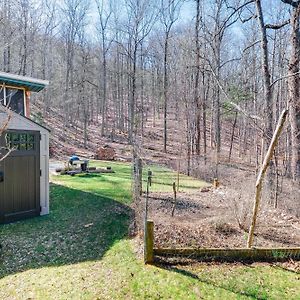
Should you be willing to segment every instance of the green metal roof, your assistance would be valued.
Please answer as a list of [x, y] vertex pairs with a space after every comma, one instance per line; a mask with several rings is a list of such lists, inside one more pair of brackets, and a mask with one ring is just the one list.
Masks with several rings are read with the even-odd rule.
[[17, 87], [21, 87], [25, 88], [30, 91], [37, 92], [38, 92], [42, 90], [49, 84], [49, 81], [23, 76], [12, 74], [10, 73], [0, 72], [0, 84], [4, 84]]

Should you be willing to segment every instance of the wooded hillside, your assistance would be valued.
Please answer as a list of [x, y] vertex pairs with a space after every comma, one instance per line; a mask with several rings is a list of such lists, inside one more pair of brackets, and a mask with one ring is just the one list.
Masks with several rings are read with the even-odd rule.
[[60, 124], [57, 129], [64, 131], [68, 128], [82, 128], [81, 137], [84, 147], [89, 148], [94, 141], [89, 138], [91, 125], [99, 130], [97, 135], [113, 137], [125, 136], [129, 144], [138, 143], [141, 148], [148, 140], [143, 138], [147, 127], [152, 126], [155, 133], [156, 124], [162, 124], [163, 132], [152, 143], [161, 142], [165, 153], [171, 153], [175, 144], [171, 141], [177, 140], [176, 147], [185, 159], [188, 173], [198, 166], [195, 161], [212, 161], [217, 167], [219, 160], [241, 159], [259, 167], [269, 144], [280, 113], [284, 108], [289, 108], [289, 121], [277, 147], [268, 182], [273, 186], [276, 173], [291, 178], [298, 183], [300, 179], [300, 147], [299, 52], [300, 46], [299, 33], [300, 1], [280, 0], [270, 1], [200, 0], [193, 1], [171, 0], [86, 1], [74, 0], [54, 1], [14, 0], [2, 0], [0, 9], [1, 53], [0, 70], [51, 80], [49, 88], [32, 99], [43, 104], [35, 119], [46, 122], [54, 108], [60, 118]]

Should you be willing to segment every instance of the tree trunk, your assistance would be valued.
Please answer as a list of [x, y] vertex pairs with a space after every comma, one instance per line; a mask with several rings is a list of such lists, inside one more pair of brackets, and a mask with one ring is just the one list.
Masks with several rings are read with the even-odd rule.
[[[265, 149], [268, 149], [272, 137], [273, 127], [272, 129], [273, 117], [272, 97], [271, 78], [269, 65], [268, 48], [268, 44], [266, 28], [262, 11], [261, 0], [255, 0], [256, 5], [257, 17], [261, 35], [262, 69], [263, 76], [264, 92], [264, 114], [265, 118], [264, 125], [264, 139]], [[270, 170], [267, 177], [267, 181], [270, 191], [270, 198], [273, 199], [273, 194], [272, 192], [274, 184], [273, 173], [273, 165], [271, 160], [270, 163]]]
[[169, 34], [169, 30], [167, 30], [166, 33], [164, 47], [164, 89], [163, 93], [164, 99], [164, 151], [166, 154], [167, 150], [167, 114], [168, 98], [167, 100], [168, 94], [168, 54]]
[[196, 57], [196, 71], [195, 82], [194, 99], [196, 106], [196, 153], [199, 157], [200, 153], [200, 142], [201, 138], [200, 127], [200, 120], [201, 110], [200, 112], [201, 107], [199, 94], [200, 72], [200, 43], [199, 39], [200, 21], [200, 0], [197, 0], [197, 5], [196, 9], [197, 11], [196, 16], [195, 31], [195, 35]]
[[231, 140], [230, 144], [229, 157], [228, 156], [229, 161], [230, 161], [232, 153], [233, 144], [234, 140], [235, 127], [236, 127], [238, 112], [236, 111], [234, 120], [232, 129]]
[[130, 97], [129, 109], [130, 117], [129, 124], [130, 122], [129, 131], [129, 143], [132, 144], [134, 140], [136, 131], [135, 128], [136, 124], [135, 120], [135, 116], [136, 96], [136, 82], [137, 62], [137, 48], [138, 44], [135, 40], [134, 46], [132, 64], [133, 64], [132, 77], [132, 81]]
[[276, 128], [265, 157], [258, 176], [256, 183], [255, 200], [253, 210], [252, 222], [250, 227], [248, 236], [247, 247], [250, 248], [253, 246], [254, 234], [258, 213], [260, 202], [262, 192], [263, 184], [264, 177], [275, 150], [277, 144], [285, 122], [288, 111], [284, 110], [281, 114]]
[[292, 174], [293, 179], [296, 183], [300, 181], [300, 101], [299, 84], [300, 82], [299, 75], [293, 76], [291, 75], [299, 72], [300, 48], [299, 22], [300, 12], [300, 5], [294, 9], [291, 18], [292, 31], [291, 36], [291, 55], [289, 63], [289, 67], [288, 72], [290, 76], [288, 80], [289, 92], [289, 115], [291, 132], [292, 156], [291, 162]]

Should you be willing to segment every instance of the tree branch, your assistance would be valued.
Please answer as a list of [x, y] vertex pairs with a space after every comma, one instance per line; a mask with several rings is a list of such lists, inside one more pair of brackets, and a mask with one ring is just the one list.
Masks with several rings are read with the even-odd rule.
[[249, 114], [249, 113], [244, 110], [237, 104], [231, 101], [230, 98], [225, 90], [225, 89], [221, 83], [220, 82], [211, 65], [209, 64], [212, 73], [216, 81], [220, 88], [220, 89], [226, 98], [229, 104], [235, 108], [238, 111], [248, 118], [252, 120], [262, 120], [261, 117], [254, 115]]
[[221, 64], [220, 65], [219, 69], [220, 67], [220, 69], [226, 65], [227, 64], [235, 61], [239, 61], [243, 58], [239, 57], [241, 58], [233, 58], [224, 62]]
[[[12, 117], [12, 111], [5, 107], [0, 107], [0, 113], [3, 113], [7, 115], [7, 117], [5, 121], [1, 124], [0, 125], [0, 136], [4, 133], [7, 128], [10, 121]], [[11, 149], [7, 147], [0, 147], [0, 162], [4, 160], [13, 150], [15, 150], [16, 149]], [[2, 156], [1, 150], [4, 150], [8, 152]], [[1, 103], [0, 105], [2, 106]]]
[[240, 21], [243, 23], [245, 23], [251, 20], [252, 19], [258, 18], [257, 17], [257, 16], [258, 15], [254, 14], [245, 19], [242, 19], [240, 16]]
[[215, 35], [215, 37], [219, 35], [222, 35], [222, 31], [223, 33], [226, 27], [227, 28], [229, 27], [236, 22], [239, 18], [238, 16], [235, 20], [234, 20], [228, 24], [228, 23], [233, 16], [245, 7], [252, 3], [254, 3], [254, 0], [250, 0], [239, 6], [240, 7], [235, 8], [231, 6], [227, 6], [227, 9], [233, 9], [233, 12], [224, 20], [222, 25], [220, 29]]
[[271, 29], [275, 30], [280, 29], [285, 26], [289, 24], [290, 24], [290, 20], [287, 20], [282, 23], [280, 24], [266, 24], [265, 27], [267, 29]]
[[252, 47], [261, 42], [261, 40], [258, 40], [252, 43], [244, 49], [243, 50], [243, 54], [245, 52]]
[[288, 0], [281, 0], [283, 3], [288, 4], [289, 4], [295, 8], [297, 8], [299, 6], [300, 2], [299, 0], [298, 1]]
[[270, 86], [271, 87], [279, 81], [287, 78], [292, 77], [296, 75], [300, 74], [300, 71], [296, 72], [292, 74], [289, 74], [281, 77], [273, 81]]
[[10, 110], [6, 108], [3, 108], [3, 111], [0, 107], [0, 113], [7, 113], [7, 118], [0, 127], [0, 136], [2, 135], [7, 128], [8, 127], [8, 123], [9, 123], [12, 117], [12, 114]]

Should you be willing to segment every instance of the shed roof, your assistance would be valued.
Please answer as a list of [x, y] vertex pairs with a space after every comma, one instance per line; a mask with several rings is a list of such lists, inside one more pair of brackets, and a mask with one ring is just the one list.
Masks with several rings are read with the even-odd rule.
[[2, 124], [7, 121], [8, 114], [11, 114], [13, 118], [10, 121], [7, 129], [19, 129], [14, 127], [21, 127], [23, 126], [20, 121], [32, 124], [33, 126], [42, 128], [48, 131], [49, 132], [51, 132], [51, 130], [47, 127], [36, 122], [31, 119], [17, 113], [11, 110], [4, 107], [5, 106], [0, 105], [0, 129]]
[[45, 80], [37, 79], [30, 77], [13, 74], [4, 72], [0, 72], [0, 84], [3, 83], [8, 84], [6, 85], [11, 85], [19, 87], [23, 87], [30, 91], [38, 92], [45, 88], [49, 83], [49, 81]]

